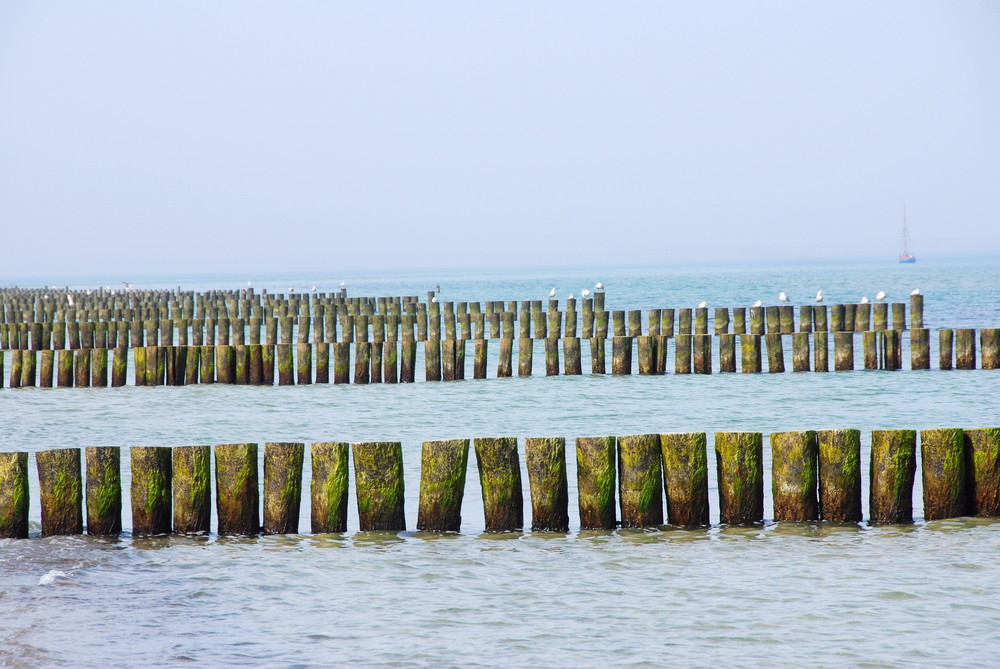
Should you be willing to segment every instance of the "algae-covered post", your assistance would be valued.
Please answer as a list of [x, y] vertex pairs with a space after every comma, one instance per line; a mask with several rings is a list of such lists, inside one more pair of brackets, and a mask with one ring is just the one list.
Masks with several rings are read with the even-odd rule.
[[422, 446], [420, 487], [417, 526], [418, 530], [437, 532], [459, 532], [461, 524], [461, 509], [464, 493], [468, 460], [469, 439], [451, 439], [453, 440], [430, 441], [424, 442]]
[[523, 496], [516, 437], [496, 437], [494, 438], [475, 438], [474, 443], [483, 498], [486, 532], [509, 532], [523, 529]]
[[632, 338], [625, 336], [615, 336], [612, 340], [612, 374], [619, 375], [628, 375], [632, 373]]
[[667, 502], [668, 524], [681, 527], [700, 527], [709, 525], [709, 497], [707, 471], [707, 441], [705, 433], [673, 433], [659, 435], [660, 440], [664, 483]]
[[1000, 328], [982, 328], [980, 332], [981, 369], [996, 369], [1000, 368]]
[[782, 373], [785, 371], [782, 334], [774, 333], [765, 334], [765, 340], [768, 359], [768, 373]]
[[908, 524], [913, 522], [912, 497], [916, 455], [916, 434], [914, 430], [898, 429], [872, 431], [870, 477], [869, 517], [871, 524]]
[[693, 365], [694, 373], [699, 374], [712, 374], [712, 335], [704, 334], [697, 334], [693, 336]]
[[955, 329], [955, 368], [962, 370], [970, 370], [976, 368], [976, 354], [975, 337], [976, 333], [975, 329], [963, 329]]
[[626, 528], [644, 528], [657, 527], [663, 524], [663, 499], [662, 458], [658, 433], [623, 436], [618, 438], [619, 499], [621, 514], [621, 527]]
[[796, 332], [792, 334], [792, 346], [793, 372], [805, 372], [810, 371], [810, 341], [808, 332]]
[[531, 376], [533, 363], [533, 348], [534, 340], [527, 337], [521, 337], [518, 341], [518, 376]]
[[930, 369], [929, 329], [925, 328], [913, 328], [910, 333], [911, 369], [916, 370], [921, 369]]
[[311, 489], [311, 530], [313, 534], [334, 533], [344, 533], [347, 528], [347, 513], [349, 478], [348, 466], [349, 452], [349, 444], [345, 442], [316, 442], [311, 445], [311, 466], [312, 470]]
[[852, 429], [817, 430], [819, 485], [819, 513], [822, 520], [836, 522], [856, 523], [862, 521], [861, 454], [860, 430]]
[[120, 465], [120, 447], [87, 447], [85, 451], [86, 467], [86, 512], [87, 534], [100, 536], [119, 535], [122, 530], [122, 495]]
[[970, 505], [968, 497], [964, 431], [958, 428], [925, 429], [920, 432], [920, 445], [924, 514], [925, 520], [935, 520], [969, 515]]
[[942, 370], [949, 370], [953, 369], [953, 356], [954, 330], [950, 329], [941, 329], [939, 332], [939, 368]]
[[761, 372], [762, 366], [762, 360], [760, 342], [762, 335], [758, 334], [739, 334], [741, 350], [741, 373], [757, 373]]
[[172, 514], [172, 462], [171, 449], [167, 447], [132, 447], [130, 451], [131, 465], [131, 501], [134, 536], [151, 536], [169, 534], [171, 530]]
[[612, 435], [602, 437], [581, 437], [576, 439], [578, 502], [581, 530], [613, 530], [617, 526], [615, 489], [616, 481], [616, 439]]
[[835, 371], [850, 371], [854, 369], [854, 336], [853, 332], [847, 332], [839, 331], [834, 333], [834, 337]]
[[263, 533], [268, 534], [293, 534], [298, 532], [304, 450], [304, 443], [286, 443], [270, 442], [265, 444], [264, 451], [263, 518]]
[[216, 503], [219, 535], [253, 536], [260, 531], [259, 501], [258, 448], [256, 442], [215, 445]]
[[0, 453], [0, 539], [28, 538], [29, 519], [28, 452], [13, 452], [11, 453]]
[[173, 531], [177, 534], [207, 534], [210, 530], [211, 506], [211, 448], [205, 445], [173, 447], [172, 452], [173, 522]]
[[675, 338], [675, 374], [690, 374], [692, 370], [693, 344], [693, 335], [685, 333], [678, 333]]
[[580, 339], [576, 337], [568, 337], [563, 339], [564, 357], [564, 364], [565, 374], [570, 375], [582, 375], [582, 365], [581, 346]]
[[718, 336], [719, 356], [720, 372], [727, 372], [732, 373], [737, 372], [735, 347], [737, 334], [721, 334]]
[[910, 295], [910, 329], [924, 328], [923, 319], [923, 308], [924, 296], [918, 293]]
[[565, 438], [526, 438], [525, 443], [525, 454], [532, 509], [532, 519], [531, 528], [533, 532], [568, 532], [569, 527], [568, 506], [568, 487], [565, 452]]
[[405, 531], [406, 527], [404, 512], [404, 486], [402, 452], [401, 442], [360, 442], [350, 445], [353, 456], [360, 531], [387, 531], [394, 532]]
[[716, 432], [715, 443], [720, 505], [720, 521], [724, 524], [751, 524], [763, 522], [763, 442], [761, 433], [753, 432]]
[[1000, 517], [1000, 427], [987, 428], [969, 429], [964, 431], [967, 480], [970, 513], [982, 517]]
[[82, 499], [81, 455], [79, 447], [35, 452], [35, 456], [38, 476], [41, 505], [41, 531], [43, 536], [81, 534], [83, 530]]
[[774, 521], [807, 521], [819, 519], [817, 491], [817, 434], [813, 431], [791, 431], [770, 434], [770, 442], [772, 457], [772, 489], [774, 508]]

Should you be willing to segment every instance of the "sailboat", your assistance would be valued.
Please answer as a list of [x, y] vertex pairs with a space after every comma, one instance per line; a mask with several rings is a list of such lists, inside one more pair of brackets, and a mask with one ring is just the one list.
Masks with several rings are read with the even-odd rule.
[[899, 263], [916, 263], [916, 258], [911, 249], [909, 231], [906, 220], [906, 211], [904, 207], [904, 222], [902, 234], [902, 249], [899, 258]]

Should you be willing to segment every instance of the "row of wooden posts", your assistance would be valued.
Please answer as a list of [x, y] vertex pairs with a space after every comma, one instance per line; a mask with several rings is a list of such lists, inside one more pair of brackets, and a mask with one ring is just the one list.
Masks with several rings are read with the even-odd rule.
[[[655, 528], [664, 525], [664, 495], [668, 525], [679, 527], [709, 526], [707, 434], [701, 432], [576, 438], [577, 481], [580, 529]], [[774, 521], [862, 522], [861, 432], [853, 429], [771, 433], [770, 439]], [[311, 529], [314, 534], [347, 532], [348, 456], [353, 453], [355, 488], [360, 531], [406, 531], [402, 447], [400, 442], [320, 442], [311, 444]], [[264, 447], [262, 524], [257, 443], [215, 445], [215, 503], [218, 535], [298, 534], [305, 443], [267, 443]], [[134, 535], [209, 534], [212, 502], [210, 446], [130, 448], [132, 531]], [[41, 501], [41, 535], [80, 534], [117, 535], [122, 531], [121, 448], [88, 446], [83, 480], [80, 448], [40, 451], [35, 454]], [[925, 520], [971, 515], [1000, 517], [1000, 428], [960, 429], [923, 429], [919, 434]], [[758, 432], [717, 432], [714, 439], [720, 522], [736, 526], [764, 522], [763, 434]], [[872, 430], [868, 517], [871, 524], [913, 523], [913, 486], [917, 460], [916, 430]], [[423, 442], [417, 530], [434, 532], [459, 532], [470, 439]], [[483, 499], [486, 532], [520, 531], [524, 524], [520, 458], [517, 437], [473, 439]], [[568, 532], [569, 520], [566, 444], [563, 438], [525, 438], [524, 453], [529, 482], [532, 532]], [[0, 453], [0, 538], [28, 537], [28, 452]]]
[[[741, 308], [714, 308], [710, 329], [709, 308], [605, 311], [603, 292], [591, 298], [585, 298], [578, 314], [576, 299], [566, 299], [560, 312], [560, 300], [551, 299], [544, 313], [541, 301], [420, 302], [414, 297], [377, 298], [309, 297], [302, 301], [265, 302], [265, 306], [243, 299], [215, 307], [189, 308], [161, 306], [158, 313], [135, 313], [138, 309], [61, 310], [37, 297], [34, 310], [0, 309], [0, 349], [30, 350], [162, 346], [360, 342], [497, 339], [604, 338], [611, 336], [673, 336], [677, 334], [790, 334], [794, 332], [858, 332], [908, 329], [905, 303], [814, 305], [800, 305], [797, 330], [794, 305]], [[911, 296], [909, 329], [923, 329], [923, 295]]]
[[[308, 343], [270, 345], [160, 346], [139, 347], [131, 350], [134, 385], [179, 385], [215, 383], [246, 385], [283, 385], [321, 383], [410, 383], [416, 381], [417, 341]], [[611, 373], [616, 375], [641, 374], [665, 374], [671, 341], [675, 352], [673, 370], [675, 374], [737, 372], [751, 373], [762, 372], [765, 351], [768, 373], [785, 373], [785, 334], [676, 335], [673, 339], [664, 336], [612, 337]], [[127, 384], [129, 350], [122, 347], [114, 349], [11, 350], [8, 387], [119, 387]], [[427, 340], [423, 342], [425, 381], [452, 381], [466, 378], [466, 340]], [[974, 369], [978, 366], [975, 329], [938, 330], [938, 369]], [[901, 332], [897, 330], [861, 332], [863, 369], [903, 369]], [[830, 336], [827, 332], [792, 333], [792, 371], [830, 371]], [[546, 376], [583, 374], [582, 343], [580, 338], [544, 339], [544, 366]], [[854, 332], [833, 333], [833, 371], [856, 370]], [[910, 369], [931, 369], [930, 329], [910, 330]], [[1000, 329], [983, 329], [979, 333], [980, 366], [984, 369], [1000, 369]], [[500, 339], [495, 376], [508, 378], [514, 374], [514, 340]], [[533, 375], [535, 339], [518, 339], [517, 375]], [[487, 378], [489, 339], [475, 339], [473, 353], [472, 378]], [[590, 373], [607, 374], [605, 339], [590, 338]], [[4, 352], [0, 351], [0, 386], [3, 382]], [[713, 364], [713, 347], [718, 351], [718, 367]]]

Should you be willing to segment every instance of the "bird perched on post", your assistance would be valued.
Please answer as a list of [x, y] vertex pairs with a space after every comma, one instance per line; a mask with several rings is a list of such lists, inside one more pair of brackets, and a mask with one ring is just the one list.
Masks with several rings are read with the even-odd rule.
[[707, 306], [707, 302], [705, 301], [703, 301], [698, 304], [697, 308], [704, 308]]
[[756, 300], [752, 305], [752, 307], [761, 307], [762, 305], [762, 301], [760, 300]]
[[604, 284], [600, 282], [597, 282], [595, 285], [595, 289], [598, 290], [604, 290]]
[[884, 301], [886, 297], [886, 293], [883, 291], [879, 291], [876, 296], [876, 301], [880, 302]]
[[816, 303], [822, 303], [823, 299], [823, 291], [819, 290], [816, 295], [815, 300]]
[[780, 302], [785, 303], [791, 302], [790, 301], [787, 295], [783, 292], [779, 292], [778, 298]]
[[867, 296], [863, 296], [860, 301], [861, 304], [869, 304], [870, 302]]
[[590, 294], [590, 291], [586, 289], [581, 290], [581, 294], [583, 298], [587, 298]]
[[921, 294], [919, 290], [920, 289], [915, 289], [909, 294], [912, 296], [920, 295]]
[[553, 299], [556, 295], [556, 288], [554, 287], [552, 287], [549, 293], [549, 297]]

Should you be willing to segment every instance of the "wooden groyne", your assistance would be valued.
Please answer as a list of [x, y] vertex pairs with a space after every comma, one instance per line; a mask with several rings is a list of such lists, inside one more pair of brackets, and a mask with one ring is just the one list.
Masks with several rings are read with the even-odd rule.
[[[906, 365], [903, 352], [908, 346], [910, 370], [931, 369], [931, 331], [923, 326], [923, 295], [910, 295], [910, 303], [803, 305], [796, 310], [792, 305], [725, 308], [692, 308], [606, 311], [604, 292], [580, 299], [537, 301], [438, 302], [433, 291], [425, 303], [416, 296], [348, 297], [345, 292], [274, 295], [248, 289], [236, 291], [130, 291], [0, 290], [0, 384], [9, 387], [71, 387], [178, 386], [192, 384], [268, 385], [412, 383], [488, 378], [491, 348], [495, 350], [495, 378], [584, 374], [584, 357], [590, 357], [588, 373], [626, 375], [694, 374], [874, 370], [902, 370]], [[1000, 328], [937, 330], [938, 369], [1000, 369]]]
[[[349, 455], [353, 455], [355, 494], [360, 531], [406, 531], [404, 465], [400, 442], [312, 443], [265, 443], [261, 480], [257, 443], [174, 447], [135, 447], [130, 450], [132, 536], [210, 533], [213, 497], [218, 535], [296, 534], [302, 530], [299, 516], [305, 458], [311, 463], [311, 532], [342, 533], [348, 530]], [[717, 431], [714, 436], [719, 515], [722, 525], [751, 525], [764, 523], [765, 443], [769, 443], [773, 521], [862, 522], [861, 431], [843, 429], [770, 433]], [[584, 529], [703, 527], [709, 526], [708, 437], [705, 433], [650, 433], [637, 435], [584, 437], [575, 439], [579, 528]], [[1000, 428], [872, 431], [868, 476], [868, 521], [871, 525], [913, 523], [913, 485], [918, 469], [922, 478], [924, 517], [927, 521], [961, 516], [1000, 517]], [[487, 532], [518, 532], [525, 528], [521, 457], [525, 458], [531, 505], [531, 531], [566, 533], [570, 527], [566, 440], [560, 437], [536, 438], [486, 437], [473, 440]], [[41, 504], [41, 535], [116, 535], [122, 532], [121, 452], [119, 447], [86, 448], [86, 468], [81, 467], [81, 448], [39, 451], [34, 456]], [[421, 456], [417, 530], [430, 532], [460, 532], [470, 446], [469, 438], [424, 442]], [[0, 538], [27, 538], [29, 528], [28, 453], [0, 453]], [[214, 455], [215, 483], [213, 496], [210, 461]]]

